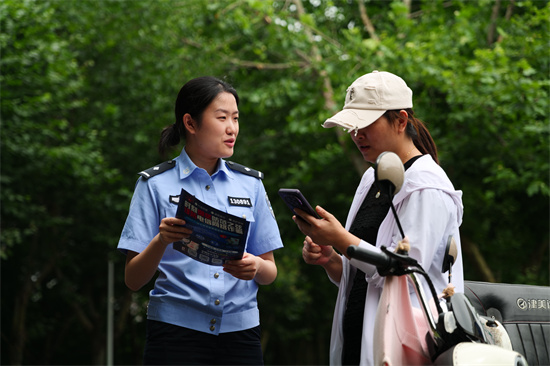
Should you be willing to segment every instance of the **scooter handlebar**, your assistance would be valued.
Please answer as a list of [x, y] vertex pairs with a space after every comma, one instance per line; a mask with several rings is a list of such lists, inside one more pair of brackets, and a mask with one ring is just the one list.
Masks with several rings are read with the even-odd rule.
[[354, 245], [350, 245], [347, 249], [347, 255], [351, 258], [353, 258], [373, 265], [380, 269], [387, 269], [393, 262], [392, 258], [383, 252], [379, 252], [379, 253], [367, 250], [363, 248]]

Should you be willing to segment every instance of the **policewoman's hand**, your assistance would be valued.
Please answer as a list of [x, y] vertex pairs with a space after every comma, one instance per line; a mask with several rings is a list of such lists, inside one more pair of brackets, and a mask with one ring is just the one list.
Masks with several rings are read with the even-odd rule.
[[273, 282], [277, 275], [277, 266], [276, 268], [273, 252], [268, 252], [257, 256], [245, 252], [241, 260], [233, 260], [225, 262], [224, 266], [224, 271], [239, 279], [246, 280], [254, 280], [261, 285], [267, 285]]
[[182, 226], [186, 224], [184, 220], [173, 217], [168, 217], [163, 219], [162, 218], [159, 228], [159, 239], [161, 243], [167, 246], [171, 243], [175, 242], [180, 241], [189, 237], [193, 230]]
[[236, 260], [226, 261], [223, 266], [224, 267], [224, 271], [232, 275], [237, 278], [245, 280], [250, 280], [254, 279], [259, 268], [259, 261], [261, 259], [249, 253], [245, 252], [241, 260]]

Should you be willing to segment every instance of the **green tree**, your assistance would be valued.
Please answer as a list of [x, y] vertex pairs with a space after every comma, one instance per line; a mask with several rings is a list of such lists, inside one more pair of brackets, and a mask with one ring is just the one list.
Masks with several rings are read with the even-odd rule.
[[[81, 363], [105, 363], [105, 346], [106, 272], [108, 258], [124, 262], [112, 250], [131, 196], [131, 182], [121, 179], [127, 161], [147, 162], [147, 155], [132, 160], [137, 151], [150, 148], [141, 134], [131, 128], [139, 112], [136, 106], [146, 110], [153, 106], [147, 118], [156, 115], [154, 92], [151, 97], [152, 76], [137, 87], [130, 85], [136, 72], [117, 80], [126, 65], [118, 57], [131, 50], [137, 55], [141, 51], [126, 46], [113, 21], [126, 11], [125, 5], [133, 6], [131, 14], [140, 14], [142, 4], [45, 2], [27, 1], [5, 1], [0, 4], [2, 24], [2, 178], [2, 274], [13, 281], [3, 286], [2, 341], [5, 345], [2, 360], [9, 357], [10, 363]], [[120, 320], [130, 312], [131, 293], [125, 290], [120, 298]], [[120, 114], [131, 108], [136, 109], [124, 126], [116, 123], [126, 117]], [[76, 353], [65, 351], [72, 341], [73, 348], [83, 343], [89, 346]], [[108, 27], [109, 32], [100, 33], [93, 28], [98, 24]], [[146, 75], [156, 75], [155, 68], [149, 65]], [[142, 92], [129, 97], [134, 87]], [[106, 68], [102, 61], [118, 67]], [[118, 275], [119, 289], [124, 287]], [[124, 152], [131, 144], [135, 148]], [[117, 105], [123, 97], [126, 101]]]
[[276, 192], [281, 187], [299, 187], [313, 203], [320, 204], [344, 222], [355, 189], [366, 166], [347, 135], [338, 129], [324, 130], [319, 125], [342, 106], [346, 88], [357, 77], [376, 68], [402, 75], [414, 91], [415, 111], [428, 125], [439, 148], [442, 164], [457, 188], [464, 191], [465, 217], [461, 228], [467, 279], [548, 285], [548, 181], [549, 3], [537, 1], [363, 1], [299, 0], [277, 1], [248, 0], [228, 1], [50, 1], [6, 0], [0, 3], [2, 173], [0, 177], [2, 280], [2, 364], [103, 364], [105, 360], [107, 261], [115, 262], [116, 364], [140, 364], [143, 344], [147, 288], [134, 294], [123, 286], [124, 257], [115, 251], [138, 171], [170, 157], [159, 157], [155, 150], [161, 128], [173, 122], [173, 103], [181, 85], [189, 78], [206, 74], [226, 77], [241, 94], [241, 132], [234, 160], [265, 172], [265, 182], [286, 246], [275, 253], [280, 273], [275, 284], [259, 289], [265, 359], [267, 364], [326, 364], [336, 287], [329, 282], [321, 268], [304, 264], [300, 256], [303, 238]]

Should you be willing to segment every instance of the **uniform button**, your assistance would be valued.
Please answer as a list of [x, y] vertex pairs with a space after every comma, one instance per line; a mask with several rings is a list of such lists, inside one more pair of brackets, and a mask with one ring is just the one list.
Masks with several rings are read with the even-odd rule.
[[214, 276], [214, 278], [217, 278], [215, 279], [219, 278], [219, 273], [215, 273]]
[[246, 219], [246, 215], [244, 213], [242, 216], [243, 219]]
[[213, 324], [211, 327], [210, 325], [210, 330], [213, 331], [215, 330], [215, 326]]
[[220, 304], [220, 300], [218, 299], [216, 299], [214, 303], [216, 304], [214, 305], [219, 305]]
[[216, 319], [212, 318], [214, 319], [211, 319], [210, 323], [213, 324], [217, 323], [216, 322]]
[[211, 188], [210, 184], [209, 186], [208, 184], [205, 188], [207, 191]]

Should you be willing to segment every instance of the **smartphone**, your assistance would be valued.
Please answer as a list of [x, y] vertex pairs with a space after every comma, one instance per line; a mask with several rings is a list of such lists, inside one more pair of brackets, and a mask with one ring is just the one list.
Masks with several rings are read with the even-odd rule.
[[293, 189], [281, 188], [278, 192], [280, 196], [291, 210], [294, 214], [300, 216], [293, 209], [298, 208], [315, 217], [321, 220], [321, 218], [309, 203], [299, 189]]

